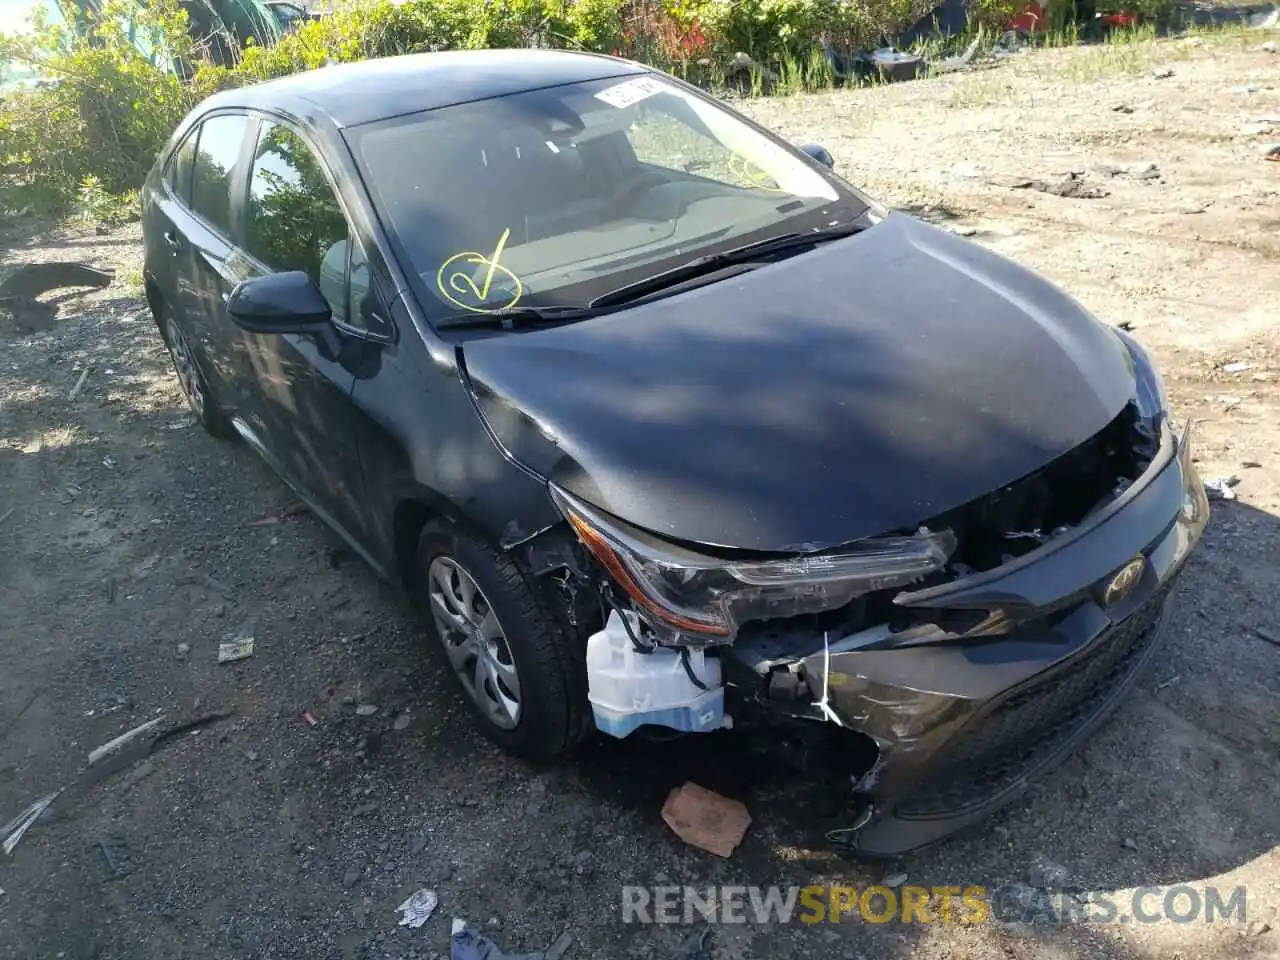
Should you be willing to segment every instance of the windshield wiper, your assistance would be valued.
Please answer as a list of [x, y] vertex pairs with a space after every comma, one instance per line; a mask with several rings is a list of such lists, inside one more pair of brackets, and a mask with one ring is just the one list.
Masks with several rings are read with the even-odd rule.
[[713, 254], [698, 257], [674, 268], [604, 293], [590, 301], [588, 306], [595, 309], [612, 306], [640, 299], [652, 293], [671, 287], [731, 265], [751, 262], [768, 255], [794, 248], [810, 246], [851, 236], [866, 229], [866, 224], [858, 223], [807, 231], [783, 234]]
[[436, 329], [453, 329], [493, 327], [510, 330], [521, 327], [570, 322], [594, 316], [598, 311], [588, 306], [517, 306], [494, 311], [465, 313], [447, 317], [435, 323]]

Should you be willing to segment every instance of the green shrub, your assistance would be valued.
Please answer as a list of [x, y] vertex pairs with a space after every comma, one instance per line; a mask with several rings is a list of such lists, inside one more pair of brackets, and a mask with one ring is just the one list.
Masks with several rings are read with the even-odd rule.
[[967, 10], [971, 28], [989, 28], [999, 34], [1005, 30], [1005, 25], [1016, 16], [1026, 4], [1026, 0], [971, 0]]
[[34, 35], [1, 41], [4, 55], [37, 63], [52, 82], [10, 94], [0, 110], [0, 203], [12, 209], [30, 207], [39, 212], [63, 209], [81, 198], [81, 186], [91, 182], [93, 195], [121, 195], [140, 186], [157, 153], [178, 122], [207, 88], [204, 77], [184, 84], [171, 69], [158, 66], [143, 56], [127, 37], [126, 12], [132, 16], [133, 27], [151, 31], [154, 42], [177, 58], [191, 55], [184, 17], [173, 0], [156, 0], [144, 14], [128, 8], [121, 0], [106, 5], [102, 20], [87, 37], [74, 37], [61, 27], [39, 24]]
[[718, 53], [731, 55], [740, 51], [761, 62], [773, 62], [805, 56], [821, 32], [825, 30], [834, 18], [835, 5], [821, 0], [714, 0], [704, 7], [701, 13]]
[[824, 35], [836, 49], [850, 50], [862, 47], [875, 47], [892, 40], [907, 26], [927, 13], [936, 5], [936, 0], [710, 0], [701, 10], [701, 17], [719, 53], [726, 54], [743, 51], [757, 61], [778, 65], [789, 65], [788, 69], [808, 70]]
[[89, 174], [80, 182], [78, 193], [79, 205], [85, 219], [96, 223], [115, 224], [137, 220], [140, 211], [139, 190], [129, 190], [119, 194], [109, 192], [95, 175]]
[[590, 51], [611, 53], [615, 51], [622, 52], [626, 46], [624, 19], [627, 5], [620, 0], [576, 0], [576, 2], [565, 4], [563, 39], [567, 41], [566, 46]]
[[[266, 79], [326, 65], [386, 56], [445, 50], [529, 46], [574, 37], [574, 25], [563, 14], [561, 5], [547, 0], [413, 0], [397, 5], [385, 0], [343, 6], [318, 21], [308, 22], [270, 48], [251, 47], [244, 51], [239, 69], [243, 79]], [[588, 42], [577, 45], [598, 49], [594, 24]]]

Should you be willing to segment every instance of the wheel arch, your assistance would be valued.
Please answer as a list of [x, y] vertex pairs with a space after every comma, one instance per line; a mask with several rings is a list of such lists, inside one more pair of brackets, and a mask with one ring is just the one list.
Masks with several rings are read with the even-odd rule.
[[496, 538], [467, 518], [465, 513], [444, 495], [427, 487], [415, 484], [413, 488], [402, 492], [398, 498], [393, 512], [391, 528], [395, 579], [413, 595], [421, 575], [417, 561], [418, 544], [424, 528], [433, 521], [442, 520], [460, 526], [497, 545]]
[[144, 290], [145, 298], [154, 320], [163, 337], [168, 338], [161, 318], [166, 301], [158, 283], [148, 271], [144, 276]]

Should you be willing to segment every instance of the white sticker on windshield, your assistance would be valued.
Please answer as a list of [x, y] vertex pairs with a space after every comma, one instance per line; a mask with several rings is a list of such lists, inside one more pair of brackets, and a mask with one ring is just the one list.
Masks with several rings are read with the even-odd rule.
[[665, 87], [658, 79], [650, 77], [642, 77], [623, 81], [595, 94], [596, 98], [619, 109], [624, 108], [653, 95], [664, 92]]

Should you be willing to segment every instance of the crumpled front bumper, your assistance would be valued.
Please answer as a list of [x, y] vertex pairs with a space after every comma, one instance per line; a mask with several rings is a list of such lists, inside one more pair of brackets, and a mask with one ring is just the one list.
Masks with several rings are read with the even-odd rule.
[[[1161, 452], [1143, 477], [1121, 497], [1080, 526], [1014, 562], [991, 571], [897, 598], [897, 603], [914, 609], [994, 611], [996, 633], [919, 636], [908, 646], [868, 649], [858, 634], [830, 642], [830, 647], [805, 657], [802, 674], [812, 696], [825, 700], [842, 725], [871, 736], [880, 750], [876, 766], [858, 785], [875, 806], [871, 819], [857, 830], [841, 831], [840, 842], [868, 856], [894, 856], [935, 841], [982, 818], [1017, 797], [1033, 778], [1056, 766], [1097, 729], [1130, 690], [1159, 647], [1171, 611], [1170, 594], [1180, 569], [1207, 524], [1209, 506], [1191, 457], [1188, 433], [1177, 439], [1167, 426]], [[1145, 560], [1141, 575], [1122, 598], [1107, 588], [1138, 555]]]

